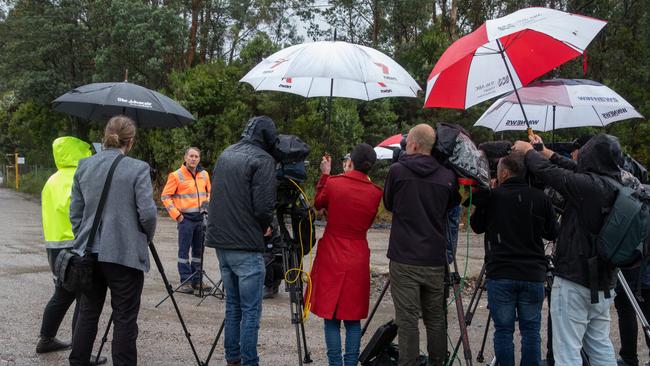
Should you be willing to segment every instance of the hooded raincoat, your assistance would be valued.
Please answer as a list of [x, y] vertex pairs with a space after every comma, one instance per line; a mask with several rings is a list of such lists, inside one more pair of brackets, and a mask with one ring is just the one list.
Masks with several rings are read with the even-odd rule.
[[42, 190], [42, 223], [46, 248], [51, 249], [72, 248], [74, 236], [73, 234], [69, 215], [70, 201], [73, 179], [79, 160], [91, 156], [91, 146], [87, 143], [74, 137], [67, 136], [55, 139], [52, 145], [54, 160], [58, 170], [47, 181]]
[[529, 170], [537, 179], [541, 179], [544, 184], [553, 188], [565, 198], [566, 204], [555, 249], [555, 275], [589, 288], [593, 285], [597, 290], [606, 291], [614, 287], [615, 279], [613, 270], [603, 263], [598, 263], [597, 277], [590, 279], [588, 259], [595, 256], [595, 241], [608, 212], [615, 200], [617, 191], [601, 176], [608, 176], [621, 182], [621, 172], [619, 166], [622, 156], [620, 145], [617, 138], [610, 135], [601, 134], [594, 137], [580, 149], [577, 164], [571, 160], [554, 154], [550, 160], [533, 150], [526, 153], [526, 164]]

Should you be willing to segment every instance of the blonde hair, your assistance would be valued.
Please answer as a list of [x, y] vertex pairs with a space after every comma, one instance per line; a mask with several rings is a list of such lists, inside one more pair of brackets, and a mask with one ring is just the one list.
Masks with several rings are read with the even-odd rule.
[[134, 138], [136, 134], [135, 122], [129, 117], [122, 115], [114, 116], [107, 122], [104, 133], [103, 144], [105, 148], [120, 148], [126, 146], [130, 140]]
[[418, 124], [409, 131], [409, 134], [414, 141], [418, 144], [422, 152], [426, 152], [430, 153], [436, 140], [435, 130], [430, 125], [426, 124]]

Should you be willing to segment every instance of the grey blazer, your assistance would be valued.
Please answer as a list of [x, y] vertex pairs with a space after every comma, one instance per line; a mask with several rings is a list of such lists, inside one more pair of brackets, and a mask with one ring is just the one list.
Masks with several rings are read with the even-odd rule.
[[[98, 249], [98, 261], [119, 264], [147, 272], [150, 267], [148, 248], [148, 241], [153, 239], [156, 225], [157, 213], [154, 201], [148, 163], [125, 156], [116, 167], [106, 200], [102, 217], [92, 246]], [[123, 152], [118, 149], [107, 149], [93, 156], [80, 160], [74, 178], [71, 196], [70, 215], [74, 237], [74, 248], [81, 256], [85, 249], [99, 201], [110, 166], [117, 155]]]

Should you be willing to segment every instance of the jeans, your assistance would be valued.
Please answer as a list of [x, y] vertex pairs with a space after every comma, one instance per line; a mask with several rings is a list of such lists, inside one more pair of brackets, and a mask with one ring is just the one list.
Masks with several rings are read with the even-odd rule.
[[262, 309], [262, 298], [265, 273], [263, 253], [216, 249], [221, 274], [226, 294], [225, 326], [224, 335], [225, 356], [228, 363], [241, 362], [241, 366], [256, 366], [260, 363], [257, 351], [258, 334]]
[[541, 338], [540, 334], [541, 322], [541, 311], [544, 299], [544, 282], [534, 282], [505, 279], [491, 279], [487, 280], [488, 304], [495, 329], [493, 341], [495, 354], [499, 366], [515, 366], [513, 335], [515, 328], [515, 321], [518, 320], [521, 337], [521, 365], [541, 366]]
[[324, 319], [325, 342], [327, 347], [327, 354], [329, 362], [329, 366], [354, 366], [358, 364], [361, 334], [361, 328], [360, 321], [356, 320], [343, 320], [346, 330], [345, 347], [345, 354], [342, 358], [340, 328], [341, 321], [334, 319]]
[[610, 308], [614, 300], [615, 295], [612, 290], [612, 298], [606, 299], [602, 290], [598, 292], [599, 302], [591, 305], [590, 296], [590, 289], [563, 278], [555, 276], [551, 296], [551, 313], [553, 325], [553, 345], [555, 366], [568, 366], [581, 365], [582, 361], [580, 353], [581, 347], [585, 351], [592, 366], [615, 366], [616, 362], [614, 350], [610, 337]]
[[[638, 328], [638, 324], [636, 314], [633, 307], [625, 293], [619, 293], [615, 299], [615, 307], [618, 313], [619, 331], [621, 343], [621, 348], [619, 354], [624, 362], [630, 366], [638, 366], [637, 344]], [[644, 301], [638, 301], [640, 307], [645, 317], [650, 319], [650, 289], [642, 289], [641, 292]], [[650, 347], [650, 340], [646, 335], [645, 340], [647, 346]]]
[[[59, 328], [69, 308], [76, 299], [76, 294], [65, 289], [55, 284], [55, 289], [54, 293], [45, 307], [43, 315], [40, 333], [40, 337], [44, 339], [50, 339], [56, 337]], [[54, 264], [57, 256], [64, 249], [47, 249], [48, 260], [52, 272], [54, 272]], [[74, 311], [72, 322], [72, 329], [73, 333], [78, 318], [79, 306], [76, 304]]]
[[421, 313], [426, 331], [427, 349], [430, 366], [443, 365], [447, 354], [447, 337], [444, 305], [444, 283], [445, 267], [414, 266], [391, 261], [389, 265], [389, 274], [391, 294], [395, 308], [395, 318], [398, 329], [398, 340], [400, 353], [399, 366], [416, 366], [419, 355], [419, 336], [418, 321]]
[[461, 206], [459, 205], [447, 211], [447, 229], [446, 233], [447, 237], [447, 259], [449, 264], [453, 263], [454, 258], [458, 242], [458, 236], [460, 220], [461, 212]]
[[70, 365], [88, 365], [98, 328], [98, 323], [104, 304], [107, 288], [111, 290], [111, 301], [113, 328], [112, 349], [112, 357], [113, 365], [137, 366], [137, 345], [138, 327], [137, 322], [144, 279], [144, 273], [139, 270], [117, 264], [105, 262], [96, 262], [94, 283], [92, 290], [82, 293], [80, 297], [80, 311], [73, 338], [72, 350], [69, 357]]
[[[182, 222], [178, 223], [178, 241], [179, 245], [178, 254], [178, 269], [181, 282], [184, 282], [201, 267], [201, 255], [203, 248], [203, 228], [202, 221], [192, 221], [185, 218]], [[192, 284], [197, 285], [200, 277], [197, 275], [190, 280]], [[190, 249], [192, 258], [190, 259]]]

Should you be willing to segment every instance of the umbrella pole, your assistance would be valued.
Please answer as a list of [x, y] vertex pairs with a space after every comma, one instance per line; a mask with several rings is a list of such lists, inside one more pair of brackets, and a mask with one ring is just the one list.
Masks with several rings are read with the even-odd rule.
[[531, 136], [532, 134], [532, 130], [528, 120], [522, 103], [516, 87], [509, 67], [506, 60], [505, 56], [505, 52], [499, 39], [496, 40], [496, 41], [502, 58], [508, 74], [510, 80], [513, 86], [514, 91], [522, 112], [528, 131], [528, 135]]
[[327, 146], [326, 147], [328, 153], [331, 153], [331, 140], [332, 132], [331, 121], [332, 109], [333, 91], [333, 87], [334, 81], [335, 80], [331, 79], [330, 88], [330, 94], [328, 100], [327, 124], [328, 134]]
[[551, 141], [554, 147], [555, 138], [554, 140], [554, 137], [555, 124], [556, 112], [556, 107], [554, 104], [553, 109], [552, 126], [552, 136]]

